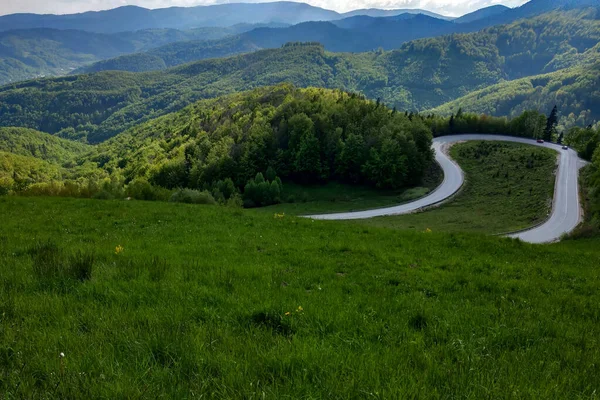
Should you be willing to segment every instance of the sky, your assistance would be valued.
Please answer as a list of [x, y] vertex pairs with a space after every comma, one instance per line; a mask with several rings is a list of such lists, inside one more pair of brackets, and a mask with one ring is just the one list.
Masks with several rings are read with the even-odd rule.
[[[128, 5], [135, 5], [147, 8], [160, 8], [174, 6], [191, 6], [241, 2], [263, 2], [263, 0], [148, 0], [0, 0], [0, 15], [23, 12], [40, 13], [66, 14], [94, 10], [103, 10]], [[381, 8], [385, 9], [406, 8], [420, 8], [450, 16], [459, 16], [484, 7], [500, 4], [513, 7], [525, 4], [529, 0], [306, 0], [302, 2], [316, 6], [341, 12], [364, 8]]]

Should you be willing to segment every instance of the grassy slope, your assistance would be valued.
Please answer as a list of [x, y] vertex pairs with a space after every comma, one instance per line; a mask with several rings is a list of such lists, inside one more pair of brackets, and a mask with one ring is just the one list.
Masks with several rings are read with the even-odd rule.
[[[68, 398], [170, 396], [178, 399], [192, 394], [223, 398], [262, 397], [313, 397], [436, 398], [443, 396], [462, 398], [568, 398], [593, 396], [600, 380], [599, 312], [598, 243], [593, 241], [534, 247], [516, 241], [459, 234], [397, 232], [379, 228], [289, 218], [277, 219], [263, 213], [212, 207], [156, 203], [0, 197], [3, 224], [0, 233], [0, 366], [0, 391], [10, 396], [33, 397], [34, 391], [47, 397]], [[51, 239], [66, 252], [91, 251], [96, 258], [90, 281], [51, 280], [33, 270], [30, 248], [38, 241]], [[115, 255], [115, 246], [124, 246], [123, 254]]]
[[[512, 143], [470, 142], [456, 145], [451, 148], [451, 155], [466, 173], [466, 184], [462, 191], [455, 199], [439, 208], [423, 213], [372, 219], [359, 222], [370, 225], [421, 231], [428, 229], [447, 232], [464, 231], [496, 234], [519, 230], [543, 221], [550, 210], [555, 178], [553, 173], [556, 165], [556, 152], [550, 150]], [[534, 161], [531, 168], [527, 168], [528, 161], [534, 154]], [[482, 154], [487, 148], [489, 155]]]

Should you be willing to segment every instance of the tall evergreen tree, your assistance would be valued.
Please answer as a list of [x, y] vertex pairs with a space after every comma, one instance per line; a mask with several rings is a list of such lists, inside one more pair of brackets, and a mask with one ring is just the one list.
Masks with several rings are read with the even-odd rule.
[[546, 141], [551, 142], [556, 131], [556, 127], [558, 123], [558, 110], [556, 104], [552, 110], [550, 115], [547, 119], [546, 126], [544, 130], [543, 139]]

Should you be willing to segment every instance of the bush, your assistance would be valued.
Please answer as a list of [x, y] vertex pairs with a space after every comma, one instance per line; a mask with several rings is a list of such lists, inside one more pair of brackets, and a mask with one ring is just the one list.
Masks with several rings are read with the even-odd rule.
[[192, 204], [198, 204], [213, 205], [217, 204], [213, 196], [207, 191], [201, 191], [190, 189], [179, 189], [173, 193], [170, 199], [171, 202], [183, 203]]
[[147, 180], [143, 179], [137, 179], [129, 183], [125, 191], [127, 196], [138, 200], [148, 200], [150, 201], [155, 200], [164, 201], [168, 201], [171, 197], [172, 192], [170, 190], [160, 187], [152, 186]]
[[7, 195], [11, 190], [13, 186], [14, 180], [13, 182], [12, 178], [6, 177], [1, 177], [0, 180], [0, 196], [5, 195]]
[[[249, 208], [265, 206], [281, 203], [281, 197], [282, 185], [280, 177], [275, 177], [272, 181], [266, 180], [262, 174], [258, 173], [255, 179], [249, 181], [244, 189], [243, 200], [244, 207]], [[270, 174], [274, 173], [270, 170]]]
[[242, 208], [244, 205], [243, 199], [239, 193], [236, 193], [228, 199], [226, 205], [231, 208]]
[[114, 199], [114, 196], [109, 192], [105, 190], [102, 190], [94, 195], [93, 198], [99, 200], [110, 200]]

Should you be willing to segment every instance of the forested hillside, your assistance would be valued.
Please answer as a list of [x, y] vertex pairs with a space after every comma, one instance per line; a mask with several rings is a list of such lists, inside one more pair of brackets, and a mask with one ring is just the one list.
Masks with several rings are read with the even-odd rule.
[[245, 32], [260, 26], [247, 24], [224, 28], [201, 28], [183, 31], [171, 29], [155, 29], [132, 32], [122, 32], [114, 34], [102, 34], [83, 31], [48, 29], [43, 28], [26, 30], [16, 30], [0, 32], [0, 85], [47, 75], [52, 76], [66, 75], [77, 68], [102, 60], [116, 57], [121, 55], [142, 52], [170, 43], [194, 40], [210, 41]]
[[561, 114], [560, 122], [563, 128], [575, 125], [586, 126], [600, 120], [600, 62], [591, 66], [570, 68], [551, 73], [500, 83], [472, 93], [433, 109], [434, 113], [445, 115], [455, 113], [460, 109], [467, 112], [497, 116], [505, 116], [514, 117], [527, 110], [538, 110], [547, 114], [556, 104]]
[[431, 129], [419, 118], [412, 118], [355, 94], [318, 88], [300, 89], [284, 84], [196, 103], [182, 110], [135, 127], [96, 147], [73, 143], [31, 130], [11, 128], [0, 129], [0, 151], [11, 151], [3, 155], [0, 175], [3, 191], [52, 194], [63, 192], [78, 196], [85, 187], [88, 194], [107, 185], [113, 190], [122, 190], [125, 183], [132, 191], [140, 187], [152, 193], [149, 183], [164, 190], [183, 188], [207, 190], [226, 201], [237, 193], [242, 193], [247, 206], [267, 205], [278, 201], [282, 179], [303, 184], [324, 182], [333, 180], [395, 190], [418, 185], [433, 161]]
[[8, 152], [19, 155], [33, 157], [57, 163], [64, 163], [70, 161], [87, 152], [91, 151], [91, 147], [85, 144], [64, 139], [46, 133], [24, 128], [0, 128], [0, 151]]
[[[288, 82], [305, 87], [311, 86], [344, 89], [359, 92], [402, 110], [420, 110], [429, 109], [501, 81], [515, 79], [573, 65], [589, 64], [598, 58], [597, 44], [600, 39], [599, 14], [597, 8], [565, 12], [555, 12], [506, 26], [495, 27], [478, 33], [417, 40], [406, 44], [396, 51], [353, 54], [328, 53], [316, 44], [292, 45], [229, 58], [202, 61], [158, 72], [138, 73], [110, 72], [22, 83], [0, 88], [0, 125], [28, 127], [70, 138], [87, 137], [90, 142], [102, 141], [138, 123], [182, 108], [195, 101], [260, 86]], [[584, 109], [576, 101], [567, 112], [579, 115]]]
[[129, 180], [140, 177], [167, 188], [187, 187], [201, 188], [221, 180], [232, 179], [237, 187], [242, 187], [258, 173], [264, 173], [271, 167], [279, 177], [303, 183], [312, 183], [337, 179], [354, 183], [364, 183], [383, 188], [399, 188], [417, 184], [432, 161], [431, 132], [419, 119], [411, 120], [402, 113], [394, 113], [382, 105], [345, 92], [322, 89], [297, 89], [289, 85], [281, 85], [197, 103], [177, 113], [166, 116], [134, 128], [99, 146], [94, 158], [105, 170]]

